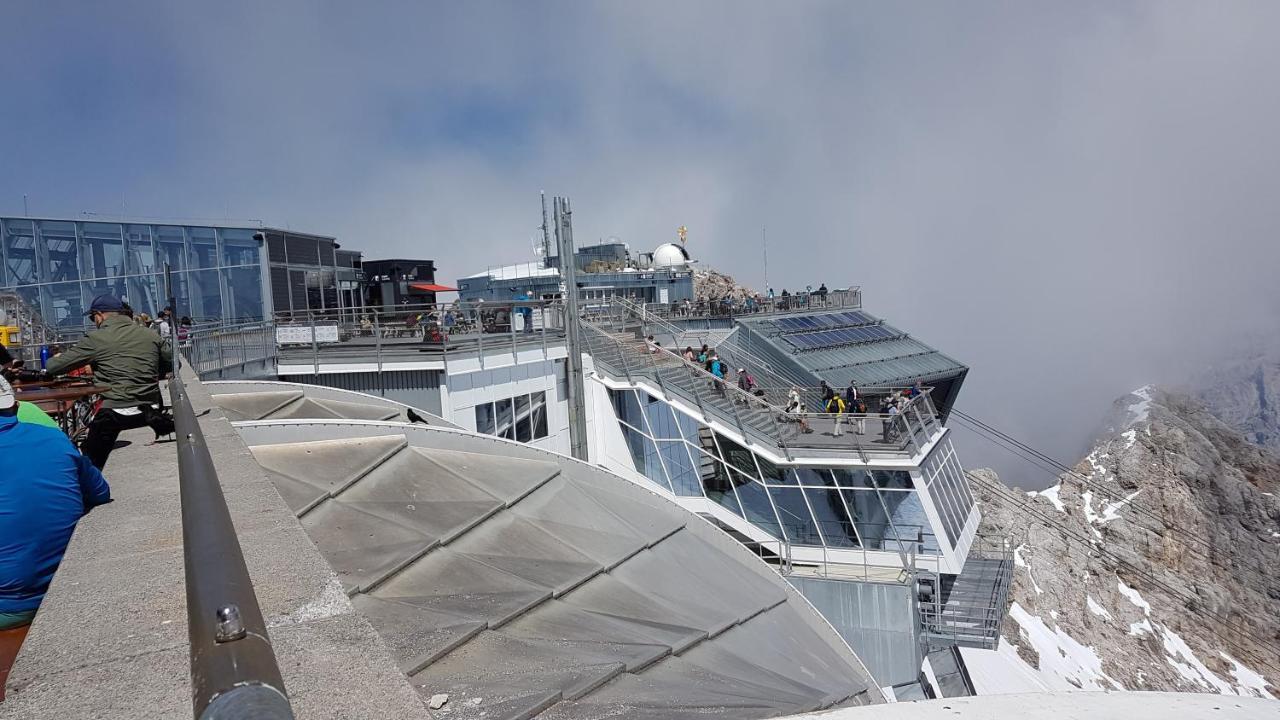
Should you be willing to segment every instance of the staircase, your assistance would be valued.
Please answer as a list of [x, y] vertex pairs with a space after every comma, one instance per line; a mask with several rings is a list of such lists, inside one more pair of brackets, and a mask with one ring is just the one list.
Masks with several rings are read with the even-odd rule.
[[1005, 616], [1013, 565], [1012, 552], [1004, 539], [979, 538], [970, 552], [960, 575], [935, 577], [921, 583], [927, 587], [931, 586], [932, 594], [923, 593], [919, 603], [924, 640], [933, 648], [955, 645], [995, 650], [999, 640], [1000, 627]]

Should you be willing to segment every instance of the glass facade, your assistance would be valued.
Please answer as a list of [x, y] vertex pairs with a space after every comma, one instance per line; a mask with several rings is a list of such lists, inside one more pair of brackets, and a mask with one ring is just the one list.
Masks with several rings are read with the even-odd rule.
[[938, 444], [921, 466], [922, 475], [934, 505], [937, 509], [946, 532], [953, 543], [958, 540], [974, 506], [974, 500], [965, 475], [948, 438]]
[[889, 551], [912, 550], [918, 554], [939, 554], [941, 550], [911, 474], [905, 470], [832, 468], [775, 464], [639, 390], [610, 390], [614, 409], [636, 469], [657, 485], [681, 497], [705, 497], [745, 519], [771, 535], [797, 545]]
[[127, 301], [137, 311], [155, 315], [166, 305], [164, 275], [165, 262], [171, 269], [178, 316], [190, 316], [197, 324], [230, 323], [260, 321], [271, 312], [263, 281], [264, 248], [254, 237], [255, 229], [0, 218], [0, 288], [16, 290], [31, 307], [39, 311], [46, 325], [54, 329], [78, 330], [89, 325], [84, 313], [95, 295], [111, 293]]

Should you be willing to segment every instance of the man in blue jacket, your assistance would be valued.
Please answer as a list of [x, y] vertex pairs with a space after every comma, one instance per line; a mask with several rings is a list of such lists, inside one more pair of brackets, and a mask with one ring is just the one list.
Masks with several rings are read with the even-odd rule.
[[0, 699], [3, 695], [3, 682], [66, 549], [78, 520], [95, 506], [110, 502], [110, 489], [100, 472], [82, 455], [59, 429], [18, 421], [16, 396], [8, 382], [0, 377], [0, 461], [4, 469], [0, 474]]

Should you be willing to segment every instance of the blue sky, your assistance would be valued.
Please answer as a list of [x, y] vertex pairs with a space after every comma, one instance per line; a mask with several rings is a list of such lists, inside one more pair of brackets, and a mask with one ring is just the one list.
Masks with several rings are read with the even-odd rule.
[[[759, 228], [769, 227], [769, 278], [774, 287], [862, 284], [868, 307], [974, 367], [964, 398], [971, 411], [1072, 461], [1112, 397], [1149, 381], [1174, 379], [1246, 333], [1271, 331], [1280, 311], [1275, 284], [1280, 93], [1276, 3], [834, 2], [565, 3], [58, 2], [5, 2], [0, 18], [0, 212], [21, 212], [24, 193], [34, 214], [125, 213], [141, 216], [251, 219], [331, 234], [371, 255], [434, 257], [446, 281], [495, 263], [527, 260], [539, 218], [538, 190], [572, 197], [579, 241], [615, 236], [646, 250], [688, 225], [693, 256], [756, 286], [765, 279]], [[977, 463], [995, 459], [975, 446]]]

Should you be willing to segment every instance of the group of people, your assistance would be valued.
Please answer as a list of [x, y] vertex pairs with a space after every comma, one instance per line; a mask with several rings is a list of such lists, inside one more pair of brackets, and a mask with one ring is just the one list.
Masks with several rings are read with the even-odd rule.
[[67, 547], [78, 520], [95, 507], [111, 502], [111, 490], [102, 472], [122, 430], [150, 426], [157, 438], [174, 432], [173, 420], [164, 405], [158, 381], [172, 370], [174, 336], [183, 337], [177, 329], [191, 326], [188, 317], [175, 324], [166, 310], [155, 323], [134, 314], [127, 304], [110, 294], [95, 297], [87, 314], [96, 328], [77, 343], [47, 358], [40, 377], [56, 377], [89, 367], [95, 384], [102, 386], [101, 403], [89, 423], [87, 434], [78, 449], [41, 408], [20, 400], [9, 380], [23, 373], [22, 364], [5, 351], [0, 354], [0, 458], [4, 458], [4, 472], [0, 474], [0, 700], [4, 680]]
[[[839, 438], [844, 434], [843, 426], [847, 424], [853, 427], [856, 434], [865, 435], [869, 408], [867, 400], [853, 381], [843, 391], [839, 392], [824, 380], [820, 382], [819, 411], [833, 417], [832, 435]], [[893, 391], [879, 397], [875, 412], [881, 419], [882, 441], [887, 443], [895, 439], [900, 431], [899, 417], [913, 400], [925, 392], [918, 381], [912, 387]], [[785, 412], [799, 424], [802, 433], [814, 432], [807, 420], [807, 412], [799, 388], [793, 386], [789, 392]]]
[[699, 316], [729, 316], [790, 309], [795, 307], [826, 306], [829, 291], [824, 282], [816, 290], [793, 293], [784, 288], [780, 295], [775, 295], [774, 290], [770, 287], [765, 294], [753, 293], [742, 290], [726, 293], [720, 296], [700, 295], [695, 299], [686, 299], [671, 304], [670, 310], [673, 315], [682, 317]]

